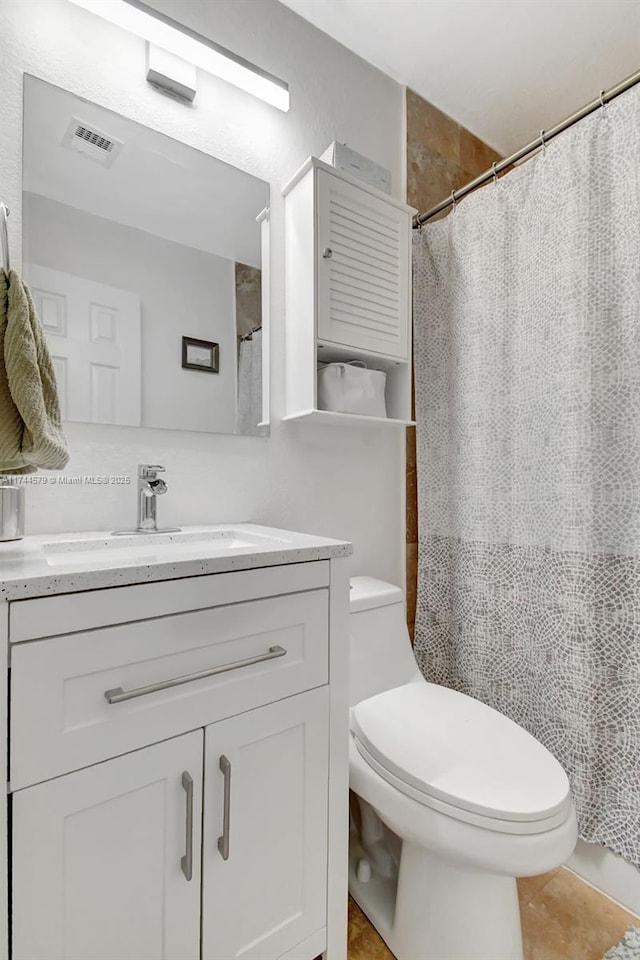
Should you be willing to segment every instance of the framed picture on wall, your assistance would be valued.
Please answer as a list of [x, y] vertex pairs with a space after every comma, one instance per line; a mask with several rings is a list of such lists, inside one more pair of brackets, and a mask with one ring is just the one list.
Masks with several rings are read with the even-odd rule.
[[183, 336], [182, 341], [182, 368], [212, 373], [219, 373], [219, 343]]

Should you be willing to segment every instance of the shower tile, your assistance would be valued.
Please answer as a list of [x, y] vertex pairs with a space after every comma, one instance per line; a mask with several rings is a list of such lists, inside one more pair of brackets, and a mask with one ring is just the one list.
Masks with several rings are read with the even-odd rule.
[[406, 594], [407, 616], [407, 623], [412, 641], [413, 640], [415, 620], [417, 575], [418, 549], [418, 543], [407, 543], [406, 548], [406, 568], [407, 590]]
[[407, 185], [408, 202], [423, 212], [450, 195], [453, 189], [459, 189], [468, 178], [462, 170], [452, 161], [441, 155], [435, 147], [419, 142], [409, 142], [407, 148], [408, 156]]
[[407, 507], [406, 542], [412, 544], [416, 544], [418, 540], [417, 493], [416, 454], [416, 440], [415, 427], [408, 427], [406, 434], [406, 485]]
[[460, 143], [460, 165], [464, 170], [469, 172], [469, 180], [490, 168], [493, 163], [503, 158], [498, 152], [468, 131], [461, 128]]
[[235, 267], [236, 328], [237, 336], [243, 337], [262, 326], [262, 311], [261, 307], [262, 297], [261, 270], [252, 266], [236, 262]]
[[411, 89], [406, 90], [407, 128], [411, 139], [433, 146], [439, 154], [459, 167], [463, 166], [460, 153], [461, 127], [457, 122], [425, 100]]

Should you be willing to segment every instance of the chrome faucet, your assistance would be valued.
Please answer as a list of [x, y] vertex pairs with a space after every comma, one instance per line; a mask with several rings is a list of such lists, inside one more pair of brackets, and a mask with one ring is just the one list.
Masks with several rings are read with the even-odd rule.
[[168, 488], [166, 482], [157, 475], [166, 471], [165, 467], [160, 465], [146, 464], [139, 464], [137, 479], [137, 496], [138, 502], [137, 523], [135, 530], [121, 530], [113, 532], [113, 536], [137, 534], [146, 534], [178, 532], [181, 528], [173, 527], [157, 528], [157, 497], [166, 493]]

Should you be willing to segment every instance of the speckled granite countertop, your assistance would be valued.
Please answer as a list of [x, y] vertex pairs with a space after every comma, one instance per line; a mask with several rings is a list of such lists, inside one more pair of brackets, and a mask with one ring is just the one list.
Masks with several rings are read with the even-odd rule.
[[176, 533], [119, 538], [103, 532], [32, 536], [19, 541], [0, 543], [0, 601], [15, 600], [118, 586], [236, 571], [255, 568], [346, 557], [352, 554], [351, 543], [246, 523], [184, 528]]

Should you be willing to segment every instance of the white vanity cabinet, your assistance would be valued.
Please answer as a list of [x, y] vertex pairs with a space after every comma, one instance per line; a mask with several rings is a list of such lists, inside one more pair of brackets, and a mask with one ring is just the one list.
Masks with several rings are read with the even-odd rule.
[[308, 417], [324, 424], [353, 416], [318, 410], [316, 363], [357, 360], [374, 369], [387, 372], [386, 400], [388, 419], [359, 417], [355, 420], [397, 423], [410, 422], [411, 398], [411, 216], [416, 212], [405, 204], [315, 158], [310, 158], [284, 190], [286, 226], [286, 420]]
[[[13, 800], [12, 960], [116, 960], [198, 960], [200, 905], [200, 831], [202, 799], [202, 731], [196, 731], [14, 793]], [[190, 882], [184, 872], [187, 854], [193, 864]]]
[[205, 793], [203, 847], [203, 960], [227, 960], [238, 956], [252, 960], [280, 956], [325, 924], [325, 881], [327, 866], [326, 825], [328, 770], [328, 690], [323, 687], [208, 726], [205, 731]]
[[347, 719], [347, 590], [343, 559], [332, 559], [14, 601], [8, 604], [10, 652], [10, 880], [11, 960], [312, 960], [322, 952], [330, 960], [346, 960]]

